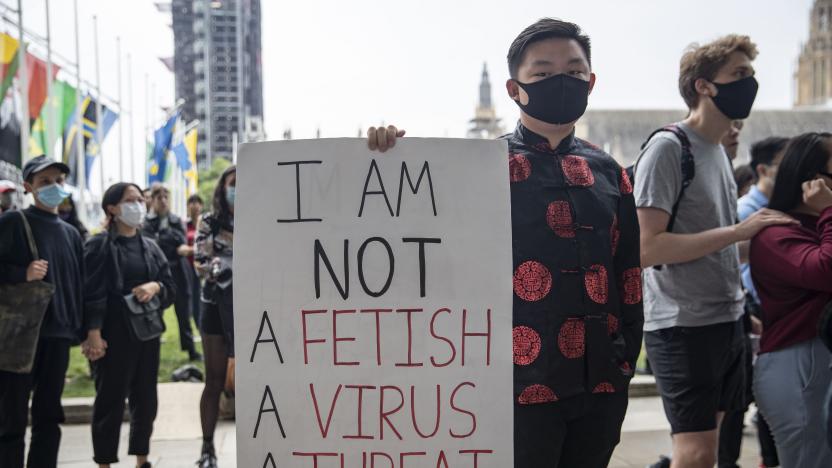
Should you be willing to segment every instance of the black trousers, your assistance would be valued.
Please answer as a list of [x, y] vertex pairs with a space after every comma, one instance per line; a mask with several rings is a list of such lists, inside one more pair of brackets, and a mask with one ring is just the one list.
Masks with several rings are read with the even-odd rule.
[[0, 468], [20, 468], [24, 467], [25, 435], [29, 413], [29, 399], [31, 395], [32, 434], [27, 464], [28, 468], [51, 468], [56, 466], [61, 436], [59, 424], [64, 422], [64, 415], [61, 403], [61, 397], [69, 361], [69, 351], [71, 343], [69, 340], [43, 338], [39, 340], [32, 372], [28, 374], [18, 374], [0, 371]]
[[129, 400], [130, 428], [128, 455], [149, 455], [150, 439], [158, 407], [157, 384], [160, 356], [160, 342], [158, 338], [145, 342], [134, 341], [127, 328], [123, 310], [109, 312], [101, 333], [108, 344], [105, 356], [94, 363], [96, 394], [93, 410], [92, 433], [94, 456], [94, 462], [101, 464], [109, 464], [118, 462], [118, 447], [125, 406], [125, 397]]
[[515, 404], [515, 427], [514, 431], [515, 457], [514, 467], [519, 468], [604, 468], [608, 466], [615, 447], [620, 440], [620, 433], [628, 403], [627, 393], [614, 393], [612, 394], [584, 394], [552, 403], [529, 405]]
[[187, 272], [182, 268], [177, 267], [172, 269], [172, 274], [176, 288], [176, 293], [174, 301], [174, 307], [177, 318], [179, 331], [180, 344], [182, 351], [195, 352], [193, 333], [190, 321], [192, 314], [191, 282]]

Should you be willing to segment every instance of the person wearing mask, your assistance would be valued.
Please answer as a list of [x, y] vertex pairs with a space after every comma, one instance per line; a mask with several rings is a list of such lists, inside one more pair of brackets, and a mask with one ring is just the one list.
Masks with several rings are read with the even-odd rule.
[[187, 258], [190, 266], [189, 273], [191, 277], [192, 310], [192, 314], [197, 325], [199, 328], [201, 321], [201, 303], [200, 299], [201, 291], [201, 283], [194, 266], [195, 241], [202, 214], [204, 204], [203, 200], [197, 193], [189, 197], [187, 202], [188, 218], [186, 225], [187, 245], [189, 254]]
[[143, 227], [143, 234], [149, 238], [154, 239], [166, 256], [176, 285], [177, 294], [174, 303], [175, 312], [177, 317], [181, 350], [187, 352], [191, 361], [201, 360], [202, 356], [196, 351], [191, 324], [191, 301], [195, 299], [191, 295], [192, 278], [189, 272], [189, 264], [186, 257], [192, 252], [187, 243], [187, 236], [185, 226], [181, 219], [176, 215], [170, 212], [169, 191], [165, 186], [156, 183], [151, 192], [153, 210], [147, 217]]
[[89, 236], [89, 232], [80, 220], [77, 211], [74, 201], [71, 195], [64, 199], [64, 200], [59, 207], [59, 211], [58, 213], [60, 218], [75, 228], [83, 240], [86, 241]]
[[205, 385], [200, 402], [200, 411], [203, 439], [200, 459], [197, 463], [200, 468], [217, 468], [216, 452], [213, 439], [220, 408], [220, 397], [225, 385], [229, 362], [234, 356], [232, 268], [233, 250], [234, 210], [236, 179], [236, 167], [232, 166], [225, 170], [218, 180], [213, 197], [212, 212], [203, 215], [196, 238], [195, 264], [197, 271], [205, 280], [202, 295], [202, 311], [201, 324], [206, 373]]
[[[0, 371], [0, 468], [22, 468], [24, 464], [24, 441], [29, 414], [29, 400], [31, 394], [31, 439], [27, 464], [28, 468], [51, 468], [56, 466], [61, 436], [60, 424], [64, 422], [61, 398], [69, 361], [70, 347], [79, 340], [83, 314], [83, 243], [77, 231], [58, 217], [58, 207], [69, 194], [64, 187], [65, 180], [70, 171], [69, 167], [44, 156], [39, 156], [28, 161], [23, 168], [24, 190], [34, 195], [34, 205], [22, 211], [11, 211], [0, 215], [0, 283], [11, 284], [42, 280], [55, 286], [55, 292], [44, 316], [36, 349], [34, 365], [29, 374], [19, 374]], [[21, 213], [25, 217], [31, 228], [40, 259], [33, 262]]]
[[827, 468], [832, 466], [832, 450], [827, 443], [826, 423], [824, 413], [827, 393], [832, 385], [832, 354], [824, 345], [819, 335], [822, 313], [832, 299], [832, 133], [806, 133], [791, 140], [779, 165], [769, 207], [791, 214], [800, 223], [768, 227], [753, 238], [750, 249], [751, 274], [761, 304], [763, 328], [759, 352], [754, 371], [754, 391], [757, 403], [772, 431], [782, 468]]
[[[505, 88], [520, 110], [516, 130], [502, 138], [508, 142], [514, 270], [513, 334], [514, 344], [514, 466], [523, 468], [568, 467], [607, 467], [619, 438], [628, 402], [628, 388], [641, 347], [643, 317], [638, 225], [630, 178], [612, 157], [594, 145], [575, 136], [575, 125], [586, 109], [596, 78], [592, 70], [590, 39], [577, 24], [545, 17], [523, 30], [510, 45], [507, 59], [510, 76]], [[387, 151], [403, 133], [394, 127], [368, 130], [369, 149]], [[574, 284], [553, 296], [554, 284]], [[582, 245], [581, 254], [575, 257], [575, 245]]]
[[[721, 143], [735, 121], [749, 117], [758, 88], [752, 64], [758, 49], [748, 36], [728, 35], [710, 43], [690, 47], [681, 58], [678, 88], [690, 112], [685, 120], [675, 124], [676, 134], [667, 131], [654, 134], [644, 147], [635, 165], [635, 195], [641, 234], [641, 264], [644, 269], [645, 344], [672, 433], [672, 467], [711, 467], [716, 463], [721, 420], [726, 411], [741, 410], [744, 405], [745, 374], [744, 301], [739, 275], [740, 251], [738, 244], [748, 240], [765, 226], [793, 222], [791, 217], [765, 209], [737, 225], [737, 192], [730, 161]], [[696, 170], [685, 170], [692, 164]]]
[[89, 240], [85, 247], [85, 302], [87, 339], [82, 347], [85, 356], [93, 362], [96, 393], [92, 421], [92, 439], [95, 462], [102, 468], [118, 461], [118, 448], [125, 403], [128, 398], [130, 414], [130, 432], [128, 454], [135, 455], [137, 468], [149, 468], [150, 439], [158, 407], [157, 380], [160, 358], [160, 336], [163, 331], [162, 313], [174, 300], [176, 289], [165, 254], [153, 240], [143, 235], [140, 230], [146, 216], [146, 204], [138, 185], [122, 182], [110, 186], [103, 195], [102, 205], [107, 221], [107, 229]]

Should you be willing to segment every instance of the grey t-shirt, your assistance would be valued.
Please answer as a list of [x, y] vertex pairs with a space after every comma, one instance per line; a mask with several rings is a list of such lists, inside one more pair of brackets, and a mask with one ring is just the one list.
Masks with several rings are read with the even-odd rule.
[[[661, 270], [650, 268], [644, 271], [644, 292], [645, 332], [677, 326], [701, 326], [738, 320], [743, 313], [743, 298], [739, 265], [739, 253], [736, 244], [691, 262], [663, 266]], [[695, 233], [735, 224], [737, 217], [736, 187], [730, 163], [721, 145], [708, 142], [686, 125], [679, 122], [679, 127], [688, 135], [695, 163], [695, 176], [682, 198], [672, 233]], [[678, 197], [682, 183], [681, 160], [681, 146], [676, 136], [668, 132], [661, 132], [652, 138], [642, 152], [636, 165], [634, 192], [637, 208], [658, 208], [670, 213]]]

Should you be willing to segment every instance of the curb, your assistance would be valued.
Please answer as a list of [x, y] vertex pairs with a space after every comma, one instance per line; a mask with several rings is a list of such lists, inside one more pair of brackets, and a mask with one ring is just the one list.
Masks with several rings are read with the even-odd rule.
[[[90, 424], [92, 419], [94, 397], [79, 397], [77, 398], [63, 398], [62, 403], [65, 416], [65, 420], [64, 424], [72, 424], [76, 425], [85, 424]], [[629, 389], [629, 398], [642, 398], [659, 396], [653, 375], [636, 375], [631, 381]], [[125, 409], [124, 421], [129, 421], [129, 413]]]

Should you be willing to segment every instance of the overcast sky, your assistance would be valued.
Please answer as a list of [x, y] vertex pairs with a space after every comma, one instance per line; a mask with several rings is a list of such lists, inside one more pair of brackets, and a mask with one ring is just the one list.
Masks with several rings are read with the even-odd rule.
[[[755, 65], [761, 86], [755, 108], [790, 108], [793, 98], [793, 75], [801, 44], [807, 37], [811, 0], [699, 0], [695, 2], [664, 0], [512, 0], [432, 0], [383, 2], [362, 0], [262, 0], [262, 45], [265, 127], [270, 140], [281, 138], [284, 128], [292, 128], [294, 138], [311, 138], [319, 127], [324, 137], [355, 136], [359, 128], [385, 122], [398, 124], [415, 136], [463, 137], [475, 107], [482, 63], [488, 63], [497, 113], [511, 128], [518, 112], [505, 93], [504, 83], [508, 76], [504, 57], [513, 38], [526, 26], [544, 15], [578, 22], [592, 38], [593, 67], [598, 79], [589, 108], [680, 108], [683, 104], [676, 89], [679, 56], [689, 43], [707, 41], [728, 33], [750, 34], [761, 50]], [[79, 10], [82, 75], [91, 81], [95, 78], [91, 15], [98, 14], [101, 81], [105, 95], [117, 95], [115, 36], [122, 36], [122, 54], [132, 53], [135, 133], [138, 147], [145, 123], [145, 72], [157, 88], [155, 108], [173, 103], [173, 77], [156, 58], [173, 54], [173, 38], [169, 14], [158, 13], [152, 0], [78, 0]], [[53, 48], [60, 54], [75, 60], [72, 0], [51, 0]], [[25, 27], [45, 36], [44, 0], [23, 0]], [[108, 139], [105, 150], [115, 144], [114, 132]], [[159, 110], [151, 115], [155, 123], [162, 118]], [[15, 0], [0, 0], [7, 5], [16, 5]]]

